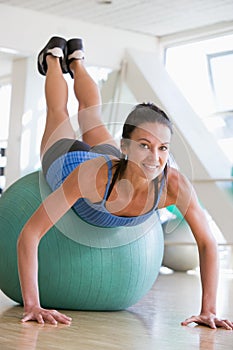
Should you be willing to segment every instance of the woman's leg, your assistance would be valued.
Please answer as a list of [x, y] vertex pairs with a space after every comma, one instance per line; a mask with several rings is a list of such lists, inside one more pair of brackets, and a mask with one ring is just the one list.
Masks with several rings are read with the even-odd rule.
[[49, 55], [46, 57], [48, 68], [46, 75], [45, 88], [45, 94], [47, 106], [47, 115], [45, 129], [42, 139], [41, 144], [41, 156], [43, 156], [46, 150], [52, 146], [55, 142], [63, 138], [75, 139], [75, 134], [70, 121], [67, 108], [68, 94], [68, 89], [67, 84], [63, 76], [60, 64], [59, 58]]
[[77, 99], [79, 103], [78, 120], [82, 135], [83, 141], [87, 143], [92, 147], [99, 144], [104, 143], [113, 144], [111, 145], [118, 146], [104, 124], [101, 119], [101, 100], [100, 93], [98, 87], [88, 73], [83, 63], [83, 60], [73, 60], [70, 65], [70, 69], [72, 70], [74, 77], [74, 91]]

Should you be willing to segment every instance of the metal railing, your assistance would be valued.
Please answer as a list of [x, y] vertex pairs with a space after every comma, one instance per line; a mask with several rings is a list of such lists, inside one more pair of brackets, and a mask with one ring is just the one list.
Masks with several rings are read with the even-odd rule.
[[228, 177], [230, 178], [217, 178], [201, 179], [194, 179], [190, 181], [193, 183], [205, 183], [220, 182], [233, 182], [233, 177]]
[[[0, 147], [0, 159], [3, 158], [7, 157], [6, 156], [6, 148], [4, 147]], [[6, 176], [5, 175], [5, 166], [1, 164], [0, 165], [0, 177]], [[0, 185], [0, 197], [3, 191], [3, 186]]]

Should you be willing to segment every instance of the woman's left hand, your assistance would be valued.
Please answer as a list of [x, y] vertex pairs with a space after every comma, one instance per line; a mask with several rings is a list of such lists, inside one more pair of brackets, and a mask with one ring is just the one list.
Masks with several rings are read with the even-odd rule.
[[217, 315], [210, 313], [208, 314], [201, 314], [198, 316], [193, 316], [187, 319], [181, 323], [181, 325], [186, 326], [191, 323], [194, 322], [200, 325], [203, 325], [208, 326], [213, 329], [215, 329], [218, 327], [225, 328], [223, 329], [229, 330], [233, 330], [233, 322], [230, 321], [226, 319], [221, 319], [215, 316]]

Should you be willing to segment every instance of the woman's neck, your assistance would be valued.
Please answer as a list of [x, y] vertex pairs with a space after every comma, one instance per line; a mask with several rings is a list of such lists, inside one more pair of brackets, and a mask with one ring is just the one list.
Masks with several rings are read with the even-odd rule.
[[143, 192], [153, 186], [153, 181], [150, 181], [146, 178], [145, 177], [141, 170], [140, 170], [138, 166], [136, 170], [135, 167], [136, 166], [130, 164], [130, 162], [128, 162], [128, 164], [121, 179], [122, 180], [127, 180], [123, 182], [125, 186], [132, 187], [134, 191], [139, 192]]

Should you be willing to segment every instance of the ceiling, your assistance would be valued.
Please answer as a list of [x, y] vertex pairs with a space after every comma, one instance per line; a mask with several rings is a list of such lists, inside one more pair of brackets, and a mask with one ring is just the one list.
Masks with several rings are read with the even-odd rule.
[[187, 31], [216, 25], [220, 26], [233, 21], [233, 0], [111, 0], [28, 0], [11, 0], [5, 1], [0, 0], [0, 4], [22, 8], [48, 14], [74, 19], [82, 20], [86, 22], [137, 32], [159, 37]]

